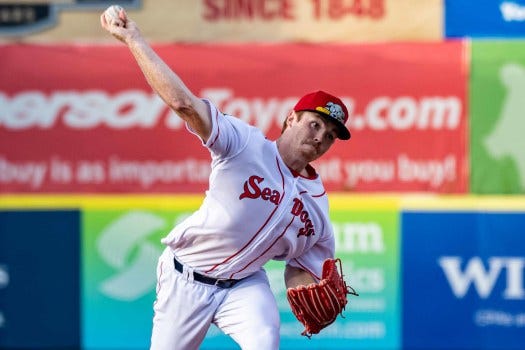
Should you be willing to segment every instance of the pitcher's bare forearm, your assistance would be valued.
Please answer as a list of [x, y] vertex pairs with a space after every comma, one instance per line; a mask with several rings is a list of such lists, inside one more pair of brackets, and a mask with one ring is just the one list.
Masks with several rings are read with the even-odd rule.
[[117, 39], [126, 44], [131, 52], [150, 86], [163, 100], [174, 111], [206, 142], [211, 132], [211, 123], [207, 105], [192, 93], [176, 73], [164, 62], [147, 42], [141, 33], [136, 23], [128, 17], [124, 9], [120, 8], [116, 11], [113, 6], [109, 9], [100, 18], [101, 26]]
[[183, 119], [187, 122], [194, 131], [206, 141], [211, 131], [211, 125], [206, 104], [200, 99], [194, 96], [177, 74], [164, 62], [144, 39], [140, 38], [129, 42], [128, 46], [130, 50], [142, 71], [147, 81], [152, 88], [165, 102], [173, 110]]

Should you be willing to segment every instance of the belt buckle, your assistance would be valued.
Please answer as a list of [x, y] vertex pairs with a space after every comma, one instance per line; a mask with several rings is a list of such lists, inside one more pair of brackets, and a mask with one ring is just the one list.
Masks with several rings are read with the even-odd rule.
[[238, 281], [231, 279], [217, 279], [215, 282], [215, 286], [219, 287], [220, 288], [229, 288], [233, 287], [236, 283]]

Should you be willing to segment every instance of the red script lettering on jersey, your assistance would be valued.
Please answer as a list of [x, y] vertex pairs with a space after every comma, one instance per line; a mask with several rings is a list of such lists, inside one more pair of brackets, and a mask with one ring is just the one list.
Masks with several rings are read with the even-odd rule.
[[248, 180], [244, 182], [244, 191], [239, 197], [239, 199], [248, 198], [255, 199], [260, 197], [262, 200], [269, 201], [277, 206], [279, 204], [281, 197], [281, 193], [276, 190], [272, 190], [271, 188], [265, 187], [261, 189], [258, 185], [265, 180], [263, 178], [255, 175], [251, 175]]
[[294, 198], [294, 204], [291, 213], [299, 218], [304, 225], [297, 233], [297, 237], [304, 236], [310, 236], [315, 234], [314, 226], [309, 216], [308, 211], [304, 210], [304, 205], [302, 201], [298, 198]]
[[[241, 200], [245, 198], [255, 199], [260, 198], [266, 201], [269, 201], [277, 206], [281, 199], [281, 193], [268, 187], [259, 186], [264, 180], [264, 178], [256, 175], [252, 175], [244, 183], [244, 192], [239, 195], [239, 199]], [[297, 237], [304, 236], [308, 237], [315, 234], [315, 230], [308, 211], [304, 210], [304, 203], [298, 198], [293, 198], [293, 206], [291, 210], [291, 214], [299, 218], [304, 225], [297, 233]]]

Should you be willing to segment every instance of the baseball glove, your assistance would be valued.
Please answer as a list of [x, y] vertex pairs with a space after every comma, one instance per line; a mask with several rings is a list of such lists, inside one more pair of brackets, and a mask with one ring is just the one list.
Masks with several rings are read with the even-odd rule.
[[[347, 285], [343, 278], [341, 260], [339, 259], [326, 259], [323, 264], [322, 275], [322, 280], [317, 284], [313, 283], [307, 286], [301, 285], [295, 288], [288, 288], [287, 293], [287, 297], [292, 311], [298, 320], [304, 325], [305, 329], [301, 334], [309, 338], [314, 334], [318, 334], [321, 330], [334, 322], [339, 314], [344, 310], [347, 303], [347, 294], [358, 295], [353, 288]], [[339, 263], [339, 272], [337, 265]]]

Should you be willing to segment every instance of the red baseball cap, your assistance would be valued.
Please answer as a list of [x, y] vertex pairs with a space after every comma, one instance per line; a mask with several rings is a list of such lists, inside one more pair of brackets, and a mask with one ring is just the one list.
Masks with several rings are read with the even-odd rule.
[[338, 98], [323, 91], [316, 91], [308, 94], [302, 97], [297, 103], [294, 108], [294, 111], [309, 111], [316, 112], [337, 124], [338, 128], [338, 138], [344, 140], [348, 140], [351, 136], [350, 132], [345, 125], [348, 119], [348, 110], [342, 101]]

